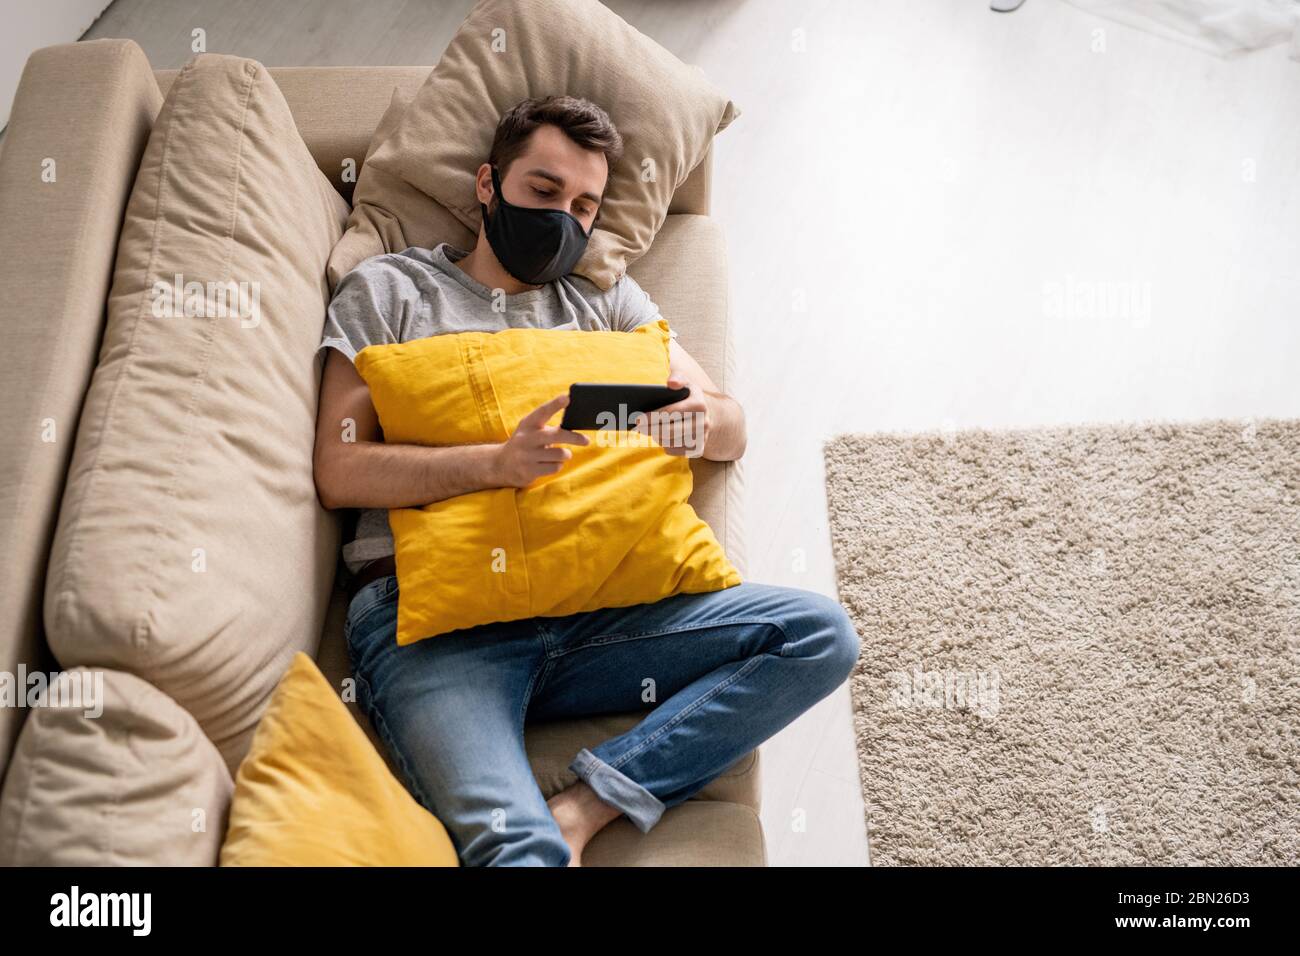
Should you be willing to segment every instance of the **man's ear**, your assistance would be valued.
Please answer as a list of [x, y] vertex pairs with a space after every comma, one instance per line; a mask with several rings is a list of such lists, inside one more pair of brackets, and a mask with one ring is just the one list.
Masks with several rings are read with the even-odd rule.
[[491, 208], [491, 202], [493, 191], [491, 181], [491, 165], [485, 162], [480, 165], [475, 178], [475, 189], [478, 200]]

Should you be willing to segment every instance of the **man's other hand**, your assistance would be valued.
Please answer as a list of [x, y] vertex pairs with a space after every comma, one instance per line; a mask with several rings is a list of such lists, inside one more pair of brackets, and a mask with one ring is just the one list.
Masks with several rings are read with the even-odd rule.
[[650, 436], [671, 456], [701, 457], [706, 446], [713, 418], [709, 395], [704, 389], [680, 375], [673, 375], [666, 381], [669, 388], [687, 387], [691, 390], [686, 398], [638, 416], [635, 430]]

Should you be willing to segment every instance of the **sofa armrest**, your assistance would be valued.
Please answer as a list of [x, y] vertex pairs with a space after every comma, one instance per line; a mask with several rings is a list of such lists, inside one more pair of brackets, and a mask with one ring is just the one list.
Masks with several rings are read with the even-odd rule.
[[[144, 53], [133, 41], [98, 40], [50, 47], [33, 52], [22, 75], [0, 157], [0, 281], [0, 325], [6, 353], [0, 367], [0, 448], [0, 539], [6, 543], [0, 554], [0, 669], [15, 673], [19, 662], [35, 668], [47, 661], [41, 617], [45, 568], [83, 399], [96, 363], [120, 227], [140, 159], [162, 97]], [[0, 779], [4, 773], [25, 709], [0, 707]]]
[[711, 143], [703, 158], [680, 186], [675, 191], [668, 211], [669, 215], [680, 214], [709, 215], [711, 211], [712, 187], [713, 147]]
[[[745, 404], [738, 377], [734, 327], [729, 305], [729, 272], [723, 231], [713, 217], [688, 214], [669, 214], [646, 255], [632, 263], [628, 273], [645, 289], [677, 334], [678, 340], [723, 391]], [[696, 457], [689, 460], [695, 484], [689, 502], [710, 526], [743, 579], [749, 575], [744, 513], [744, 460], [718, 462]]]

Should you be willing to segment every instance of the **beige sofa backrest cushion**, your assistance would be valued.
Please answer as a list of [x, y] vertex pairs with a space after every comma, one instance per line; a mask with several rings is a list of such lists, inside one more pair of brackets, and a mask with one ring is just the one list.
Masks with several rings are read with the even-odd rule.
[[145, 150], [122, 229], [101, 351], [81, 418], [49, 567], [44, 609], [48, 643], [63, 666], [112, 666], [150, 681], [192, 714], [234, 771], [276, 683], [296, 651], [316, 648], [337, 561], [338, 520], [318, 505], [311, 466], [321, 361], [316, 353], [327, 297], [325, 262], [341, 231], [347, 206], [314, 164], [276, 84], [260, 64], [233, 56], [199, 55], [172, 84]]
[[212, 866], [218, 862], [234, 786], [229, 768], [190, 714], [146, 680], [114, 669], [76, 667], [63, 671], [49, 689], [48, 704], [33, 709], [25, 725], [0, 799], [0, 866]]
[[[353, 207], [346, 232], [331, 253], [328, 265], [328, 276], [331, 288], [336, 288], [343, 276], [357, 263], [388, 250], [399, 251], [411, 246], [430, 249], [444, 241], [464, 249], [471, 248], [477, 238], [447, 210], [398, 177], [366, 166], [356, 185]], [[394, 89], [390, 104], [375, 130], [371, 145], [371, 154], [376, 144], [392, 135], [412, 97]]]
[[[371, 229], [360, 202], [367, 175], [380, 172], [430, 198], [423, 216], [434, 216], [433, 203], [449, 211], [470, 234], [477, 235], [481, 215], [474, 185], [478, 166], [486, 160], [501, 115], [527, 97], [561, 93], [588, 98], [606, 110], [624, 138], [625, 156], [611, 171], [600, 214], [586, 252], [574, 270], [607, 290], [646, 251], [669, 213], [675, 191], [707, 155], [714, 136], [739, 115], [739, 109], [709, 83], [699, 68], [687, 65], [595, 0], [532, 0], [524, 5], [509, 0], [479, 0], [389, 136], [377, 140], [361, 174], [351, 229]], [[336, 256], [330, 271], [340, 275], [356, 264]], [[401, 250], [370, 244], [368, 255]], [[366, 200], [390, 208], [371, 189]]]

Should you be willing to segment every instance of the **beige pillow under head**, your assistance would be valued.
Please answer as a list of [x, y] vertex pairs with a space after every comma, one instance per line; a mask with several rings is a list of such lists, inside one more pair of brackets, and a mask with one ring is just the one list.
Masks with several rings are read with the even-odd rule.
[[333, 282], [362, 259], [412, 245], [413, 232], [437, 233], [435, 241], [471, 242], [478, 233], [481, 215], [474, 187], [477, 168], [486, 160], [499, 118], [521, 99], [563, 93], [592, 100], [608, 113], [624, 139], [624, 156], [611, 173], [598, 221], [585, 254], [574, 271], [608, 290], [648, 248], [665, 220], [673, 194], [706, 155], [714, 136], [741, 114], [739, 108], [712, 86], [698, 67], [687, 65], [595, 0], [480, 0], [472, 9], [431, 74], [404, 111], [384, 116], [358, 180], [349, 234], [329, 266]]
[[445, 241], [463, 249], [472, 249], [477, 236], [458, 221], [449, 211], [408, 183], [395, 176], [368, 166], [376, 146], [394, 132], [412, 98], [395, 89], [388, 107], [375, 130], [353, 194], [353, 206], [344, 235], [331, 251], [327, 269], [330, 288], [334, 289], [345, 274], [363, 260], [389, 252], [398, 252], [408, 247], [431, 248]]

